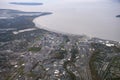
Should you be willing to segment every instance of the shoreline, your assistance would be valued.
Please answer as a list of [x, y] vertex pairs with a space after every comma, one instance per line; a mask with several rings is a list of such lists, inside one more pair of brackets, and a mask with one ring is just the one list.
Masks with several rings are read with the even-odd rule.
[[48, 28], [46, 26], [42, 26], [36, 22], [36, 19], [40, 17], [41, 16], [35, 18], [35, 20], [34, 18], [32, 22], [34, 23], [36, 28], [46, 30], [52, 32], [54, 32], [60, 34], [71, 36], [86, 36], [90, 38], [88, 39], [97, 38], [106, 40], [113, 41], [120, 42], [119, 40], [107, 39], [100, 37], [94, 36], [87, 34], [84, 33], [80, 34], [74, 34], [72, 33], [59, 31]]
[[[38, 25], [36, 21], [35, 21], [38, 17], [32, 20], [34, 21], [32, 21], [35, 25], [36, 28], [41, 29], [42, 29], [52, 32], [65, 35], [67, 35], [71, 36], [69, 35], [74, 36], [85, 36], [83, 35], [88, 36], [87, 34], [74, 34], [66, 32], [59, 31], [48, 28], [44, 26], [41, 26], [39, 23]], [[40, 16], [39, 15], [39, 17], [40, 17]]]

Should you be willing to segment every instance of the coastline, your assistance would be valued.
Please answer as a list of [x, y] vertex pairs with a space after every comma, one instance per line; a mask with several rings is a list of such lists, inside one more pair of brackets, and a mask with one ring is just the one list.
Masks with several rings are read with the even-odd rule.
[[[115, 41], [120, 42], [119, 38], [118, 40], [110, 39], [104, 37], [103, 39], [103, 37], [95, 36], [91, 35], [86, 33], [87, 34], [83, 33], [80, 33], [76, 34], [68, 32], [61, 31], [48, 28], [47, 26], [43, 26], [39, 24], [40, 22], [39, 23], [36, 21], [38, 17], [39, 18], [41, 17], [39, 16], [35, 18], [35, 20], [34, 18], [32, 22], [36, 25], [34, 26], [40, 29], [42, 29], [53, 32], [60, 34], [67, 35], [71, 36], [69, 35], [74, 36], [86, 36], [90, 38], [88, 39], [97, 38], [98, 38], [106, 40]], [[46, 17], [47, 17], [47, 16], [46, 15]]]
[[[34, 18], [32, 22], [36, 25], [34, 26], [40, 29], [43, 29], [48, 31], [57, 33], [60, 34], [67, 35], [71, 36], [69, 35], [74, 36], [84, 36], [82, 35], [87, 36], [87, 34], [82, 33], [84, 34], [74, 34], [66, 32], [59, 31], [48, 28], [45, 26], [43, 26], [37, 23], [36, 20], [38, 17], [35, 18], [35, 20]], [[88, 37], [93, 38], [91, 36]], [[40, 16], [39, 15], [39, 17], [40, 17]]]

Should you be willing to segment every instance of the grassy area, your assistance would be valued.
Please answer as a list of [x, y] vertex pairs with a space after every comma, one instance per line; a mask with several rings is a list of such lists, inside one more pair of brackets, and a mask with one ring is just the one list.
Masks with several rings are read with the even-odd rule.
[[35, 52], [39, 52], [41, 49], [41, 47], [31, 47], [27, 50], [30, 51]]

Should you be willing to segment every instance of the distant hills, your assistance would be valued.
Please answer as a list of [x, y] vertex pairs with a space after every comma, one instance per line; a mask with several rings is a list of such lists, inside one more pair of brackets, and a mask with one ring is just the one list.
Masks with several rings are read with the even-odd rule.
[[120, 18], [120, 15], [115, 16], [119, 18]]
[[43, 3], [38, 3], [26, 2], [10, 2], [10, 4], [21, 5], [43, 5]]

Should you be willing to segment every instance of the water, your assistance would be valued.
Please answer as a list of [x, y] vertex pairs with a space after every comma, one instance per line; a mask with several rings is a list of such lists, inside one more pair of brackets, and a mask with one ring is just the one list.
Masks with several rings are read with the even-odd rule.
[[[43, 5], [37, 6], [25, 6], [8, 4], [7, 2], [11, 2], [16, 1], [18, 0], [8, 0], [4, 1], [2, 0], [2, 5], [0, 2], [0, 8], [13, 9], [25, 11], [34, 11], [51, 12], [54, 14], [36, 18], [34, 21], [38, 27], [46, 29], [57, 32], [67, 33], [74, 34], [85, 34], [89, 36], [93, 36], [98, 37], [105, 39], [120, 41], [120, 36], [119, 38], [120, 30], [120, 18], [115, 18], [117, 17], [115, 16], [120, 14], [120, 0], [37, 0], [37, 2], [43, 3]], [[30, 1], [28, 2], [33, 2], [33, 0], [20, 0], [21, 2], [23, 1], [25, 2]]]

